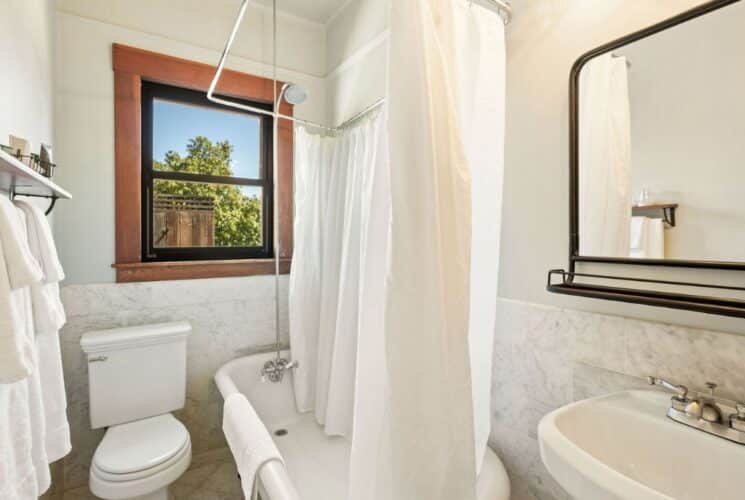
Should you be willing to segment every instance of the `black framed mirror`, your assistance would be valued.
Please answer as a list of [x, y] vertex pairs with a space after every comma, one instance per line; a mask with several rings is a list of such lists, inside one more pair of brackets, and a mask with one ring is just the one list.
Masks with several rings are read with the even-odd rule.
[[[740, 0], [715, 0], [587, 52], [576, 61], [570, 75], [570, 248], [569, 271], [551, 271], [548, 284], [550, 291], [745, 317], [745, 303], [734, 299], [647, 290], [654, 279], [635, 280], [613, 275], [615, 280], [645, 282], [644, 290], [579, 283], [578, 277], [601, 279], [607, 276], [576, 273], [577, 263], [600, 263], [745, 271], [745, 230], [745, 203], [741, 202], [745, 176], [745, 128], [745, 58], [740, 54], [745, 43], [745, 3]], [[739, 287], [658, 280], [658, 284], [745, 291]], [[555, 285], [552, 278], [561, 275], [561, 283]]]

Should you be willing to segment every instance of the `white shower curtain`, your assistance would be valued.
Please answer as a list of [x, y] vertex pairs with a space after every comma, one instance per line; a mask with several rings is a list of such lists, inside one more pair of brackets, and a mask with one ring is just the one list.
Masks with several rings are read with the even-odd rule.
[[629, 253], [632, 197], [631, 192], [631, 134], [627, 59], [607, 54], [591, 60], [582, 70], [580, 77], [579, 158], [579, 216], [580, 254], [587, 256], [627, 257]]
[[491, 400], [492, 362], [498, 280], [504, 159], [506, 74], [505, 32], [503, 19], [495, 12], [475, 4], [456, 0], [455, 22], [458, 63], [459, 98], [463, 140], [471, 171], [472, 223], [469, 340], [474, 410], [475, 454], [478, 473], [481, 469], [491, 426]]
[[[477, 471], [483, 458], [487, 438], [492, 337], [496, 302], [503, 152], [504, 112], [504, 38], [502, 20], [495, 13], [459, 0], [397, 0], [392, 3], [389, 73], [389, 180], [382, 176], [381, 183], [390, 182], [391, 209], [386, 258], [375, 255], [364, 280], [373, 308], [360, 331], [354, 435], [352, 445], [349, 498], [357, 500], [473, 500]], [[371, 226], [376, 243], [385, 236], [384, 227]], [[470, 293], [479, 295], [469, 303]]]
[[317, 135], [299, 126], [295, 136], [295, 248], [290, 283], [290, 332], [293, 359], [300, 363], [294, 377], [296, 402], [300, 411], [313, 411], [328, 435], [351, 436], [361, 286], [360, 275], [366, 249], [362, 244], [363, 232], [367, 220], [376, 208], [376, 201], [371, 196], [372, 184], [380, 156], [378, 152], [385, 121], [380, 113], [335, 136]]
[[349, 500], [474, 500], [477, 471], [482, 463], [488, 437], [492, 347], [497, 287], [503, 158], [505, 66], [503, 22], [495, 13], [463, 0], [398, 0], [392, 2], [388, 105], [378, 117], [338, 137], [319, 137], [299, 128], [296, 135], [295, 248], [290, 289], [290, 326], [293, 358], [301, 364], [293, 377], [299, 410], [313, 411], [328, 433], [352, 436]]

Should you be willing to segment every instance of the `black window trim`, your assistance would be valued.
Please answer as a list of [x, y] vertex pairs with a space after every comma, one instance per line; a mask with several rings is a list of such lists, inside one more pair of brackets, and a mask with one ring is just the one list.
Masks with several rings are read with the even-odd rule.
[[[141, 150], [142, 188], [142, 262], [170, 262], [204, 260], [222, 260], [265, 259], [274, 257], [273, 238], [273, 171], [272, 167], [273, 143], [273, 119], [268, 116], [242, 111], [228, 110], [224, 107], [209, 101], [203, 92], [143, 80], [141, 91], [141, 124], [142, 146]], [[261, 130], [260, 179], [194, 174], [179, 172], [162, 172], [153, 170], [153, 103], [155, 98], [229, 112], [243, 113], [259, 119]], [[151, 229], [153, 208], [152, 186], [155, 179], [175, 180], [244, 186], [255, 186], [262, 187], [262, 247], [207, 247], [155, 248], [152, 243], [152, 233]], [[242, 99], [242, 103], [271, 111], [271, 104]]]

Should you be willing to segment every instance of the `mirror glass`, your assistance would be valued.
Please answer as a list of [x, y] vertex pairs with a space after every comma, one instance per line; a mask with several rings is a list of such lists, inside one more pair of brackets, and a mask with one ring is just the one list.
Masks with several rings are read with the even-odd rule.
[[579, 76], [578, 212], [579, 256], [589, 257], [739, 262], [745, 261], [745, 61], [742, 52], [745, 42], [745, 2], [740, 1], [594, 58], [584, 65]]

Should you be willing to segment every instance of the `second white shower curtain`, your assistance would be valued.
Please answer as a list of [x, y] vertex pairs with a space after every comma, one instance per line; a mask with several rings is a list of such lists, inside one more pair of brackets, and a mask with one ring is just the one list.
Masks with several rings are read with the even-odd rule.
[[329, 136], [315, 134], [301, 127], [296, 130], [295, 143], [295, 247], [290, 286], [290, 327], [293, 359], [299, 362], [300, 368], [294, 379], [297, 405], [300, 411], [314, 411], [318, 421], [329, 435], [351, 436], [358, 332], [360, 327], [361, 275], [366, 248], [361, 243], [366, 222], [381, 204], [372, 197], [372, 184], [386, 153], [380, 151], [385, 119], [379, 114], [337, 135]]
[[583, 67], [580, 77], [579, 158], [579, 210], [580, 254], [587, 256], [628, 257], [630, 250], [630, 228], [632, 211], [631, 180], [631, 127], [629, 87], [627, 58], [607, 54], [591, 60]]

